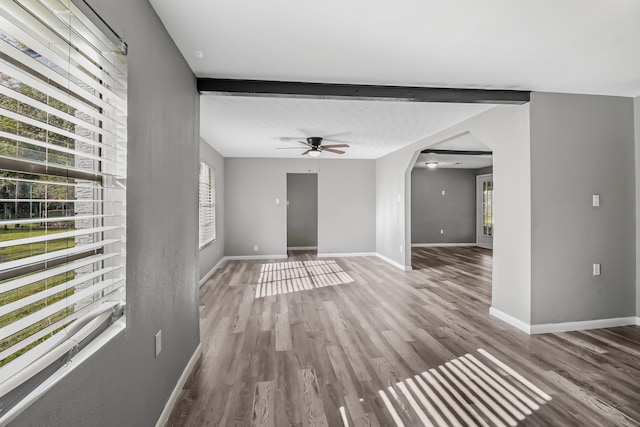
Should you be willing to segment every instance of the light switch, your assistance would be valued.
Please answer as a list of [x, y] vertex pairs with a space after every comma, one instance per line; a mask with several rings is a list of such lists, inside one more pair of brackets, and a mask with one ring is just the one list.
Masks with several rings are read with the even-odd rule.
[[592, 205], [595, 207], [599, 207], [600, 205], [600, 195], [596, 194], [595, 193], [592, 197]]
[[601, 274], [601, 265], [597, 263], [595, 264], [593, 264], [593, 276], [600, 276]]

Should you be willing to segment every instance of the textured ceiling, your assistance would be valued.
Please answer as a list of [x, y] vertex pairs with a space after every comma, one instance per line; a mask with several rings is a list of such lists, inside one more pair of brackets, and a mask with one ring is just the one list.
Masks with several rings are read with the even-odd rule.
[[161, 19], [197, 76], [253, 79], [452, 87], [513, 88], [529, 90], [629, 96], [640, 96], [640, 0], [535, 0], [405, 0], [396, 2], [385, 0], [279, 0], [261, 1], [239, 0], [150, 0]]
[[[384, 0], [282, 0], [260, 1], [238, 0], [150, 0], [171, 36], [198, 77], [465, 88], [492, 88], [628, 96], [640, 96], [640, 0], [535, 0], [406, 0], [395, 2]], [[225, 156], [296, 157], [296, 150], [274, 150], [279, 146], [296, 143], [292, 141], [279, 142], [278, 137], [319, 136], [347, 132], [340, 138], [353, 144], [344, 158], [376, 158], [479, 112], [486, 107], [444, 104], [410, 104], [381, 102], [242, 98], [213, 98], [202, 96], [202, 136]]]
[[[321, 155], [326, 158], [371, 159], [380, 157], [486, 110], [493, 106], [477, 104], [450, 104], [374, 101], [332, 100], [203, 95], [201, 99], [201, 136], [225, 157], [300, 157], [305, 148], [296, 141], [310, 136], [333, 137], [331, 142], [347, 142], [351, 147], [344, 149], [347, 154], [341, 155], [326, 152]], [[299, 147], [299, 149], [277, 150], [278, 147]]]

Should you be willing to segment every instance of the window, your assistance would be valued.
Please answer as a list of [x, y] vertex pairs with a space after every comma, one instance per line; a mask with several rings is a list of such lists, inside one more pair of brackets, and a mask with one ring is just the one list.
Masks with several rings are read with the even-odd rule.
[[215, 174], [213, 169], [205, 163], [200, 162], [199, 175], [199, 247], [202, 248], [211, 242], [215, 241], [216, 237], [215, 212]]
[[484, 181], [482, 184], [482, 220], [483, 230], [482, 232], [484, 236], [493, 236], [493, 181]]
[[4, 0], [0, 7], [0, 418], [34, 388], [34, 379], [57, 367], [120, 316], [124, 299], [125, 257], [126, 122], [126, 96], [127, 66], [117, 46], [69, 0]]

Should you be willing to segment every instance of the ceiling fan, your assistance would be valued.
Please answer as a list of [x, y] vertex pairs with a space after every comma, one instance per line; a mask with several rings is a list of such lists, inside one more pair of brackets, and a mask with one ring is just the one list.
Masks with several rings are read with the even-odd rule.
[[304, 155], [308, 155], [312, 157], [317, 157], [321, 155], [325, 151], [337, 154], [345, 154], [345, 151], [335, 149], [338, 148], [346, 148], [350, 147], [349, 145], [344, 143], [338, 144], [334, 144], [322, 145], [323, 139], [322, 137], [309, 137], [304, 141], [296, 141], [304, 145], [304, 147], [281, 147], [276, 149], [295, 149], [306, 148], [308, 149], [301, 154]]

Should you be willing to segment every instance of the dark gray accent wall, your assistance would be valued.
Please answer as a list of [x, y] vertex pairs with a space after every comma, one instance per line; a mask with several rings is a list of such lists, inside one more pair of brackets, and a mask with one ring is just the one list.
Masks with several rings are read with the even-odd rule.
[[[198, 95], [194, 76], [148, 2], [123, 0], [89, 0], [90, 4], [129, 45], [127, 232], [127, 328], [63, 379], [11, 424], [15, 426], [154, 426], [180, 376], [199, 343], [198, 298], [198, 193], [197, 188], [199, 148]], [[162, 353], [154, 358], [154, 334], [162, 329]]]
[[[412, 244], [427, 243], [472, 243], [476, 241], [476, 205], [475, 201], [476, 171], [475, 169], [413, 168], [411, 179], [411, 230]], [[443, 230], [444, 234], [439, 233]]]
[[[543, 324], [633, 316], [635, 312], [635, 215], [633, 98], [543, 93], [533, 93], [531, 100], [532, 292], [532, 324]], [[602, 276], [592, 276], [592, 263], [601, 263]], [[592, 207], [592, 194], [600, 194], [600, 207]]]
[[215, 194], [216, 236], [216, 240], [200, 250], [199, 255], [199, 278], [201, 281], [224, 256], [225, 240], [224, 195], [224, 158], [205, 141], [200, 139], [200, 160], [214, 168], [215, 180]]
[[298, 174], [300, 173], [289, 173], [287, 176], [287, 247], [302, 247], [317, 246], [318, 218], [318, 175], [314, 173]]
[[493, 172], [493, 166], [487, 166], [489, 167], [480, 168], [475, 170], [475, 174], [477, 175], [481, 175], [492, 174]]

